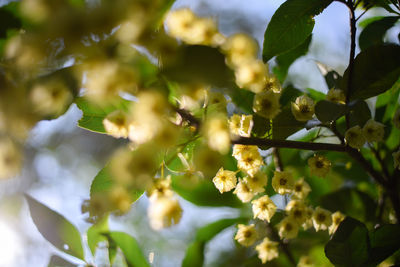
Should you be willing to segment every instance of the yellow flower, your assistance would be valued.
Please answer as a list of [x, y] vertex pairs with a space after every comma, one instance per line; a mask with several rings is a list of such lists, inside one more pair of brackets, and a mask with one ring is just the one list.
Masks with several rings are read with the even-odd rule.
[[227, 192], [231, 190], [236, 187], [237, 182], [236, 173], [232, 171], [226, 170], [225, 170], [221, 167], [214, 178], [213, 177], [213, 182], [215, 186], [220, 192], [220, 193]]
[[291, 200], [287, 205], [285, 209], [288, 214], [288, 216], [292, 218], [296, 223], [300, 225], [304, 223], [307, 219], [308, 215], [307, 212], [307, 208], [303, 202], [299, 200]]
[[107, 116], [103, 121], [103, 125], [107, 133], [108, 134], [114, 137], [119, 138], [127, 138], [128, 136], [128, 127], [129, 127], [127, 115], [126, 113], [120, 110], [117, 110], [113, 112], [107, 115]]
[[278, 193], [282, 195], [287, 193], [291, 193], [293, 191], [294, 185], [294, 181], [293, 177], [291, 173], [287, 171], [275, 171], [272, 180], [272, 186], [274, 190]]
[[186, 36], [190, 35], [190, 31], [192, 26], [194, 22], [197, 18], [196, 16], [190, 9], [186, 8], [181, 8], [183, 9], [178, 9], [170, 12], [167, 17], [166, 21], [166, 25], [168, 29], [170, 35], [174, 36], [175, 37], [184, 39]]
[[258, 147], [254, 145], [247, 145], [235, 144], [233, 147], [233, 151], [232, 156], [235, 157], [236, 160], [241, 160], [243, 154], [245, 154], [248, 152], [250, 152], [256, 154], [258, 153], [259, 155]]
[[394, 160], [394, 168], [400, 169], [400, 148], [398, 151], [393, 153], [392, 155]]
[[9, 178], [18, 174], [19, 174], [22, 164], [22, 155], [20, 150], [16, 144], [10, 139], [5, 137], [0, 137], [0, 179]]
[[345, 219], [345, 215], [338, 211], [336, 211], [336, 212], [332, 214], [332, 223], [330, 227], [329, 228], [329, 233], [330, 235], [334, 234], [334, 233], [337, 229], [340, 223]]
[[261, 220], [265, 220], [269, 223], [271, 219], [275, 213], [275, 212], [277, 208], [273, 201], [266, 195], [263, 196], [253, 201], [252, 202], [252, 209], [254, 217], [255, 218], [257, 218]]
[[307, 218], [305, 222], [302, 225], [303, 229], [306, 230], [312, 227], [313, 227], [313, 222], [312, 218], [314, 211], [312, 207], [311, 206], [307, 206], [309, 207], [306, 207], [306, 218]]
[[207, 120], [204, 126], [204, 134], [206, 137], [210, 148], [221, 153], [222, 154], [226, 154], [229, 150], [231, 145], [231, 141], [229, 131], [228, 123], [226, 118], [223, 114], [219, 114], [213, 116]]
[[264, 91], [268, 91], [270, 90], [276, 93], [280, 93], [282, 92], [282, 88], [280, 83], [277, 77], [273, 75], [270, 75], [270, 76], [266, 78], [266, 82], [264, 86]]
[[226, 109], [227, 103], [225, 96], [222, 93], [218, 92], [213, 92], [209, 90], [208, 90], [206, 95], [207, 105], [214, 107], [217, 112], [226, 113]]
[[374, 141], [378, 142], [383, 140], [384, 134], [384, 124], [377, 122], [372, 119], [371, 119], [367, 121], [362, 129], [363, 133], [364, 136], [368, 143], [369, 142], [374, 142]]
[[237, 196], [242, 202], [246, 203], [250, 201], [254, 196], [255, 195], [251, 190], [247, 184], [242, 180], [240, 180], [237, 185], [233, 193], [237, 195]]
[[259, 115], [268, 119], [273, 119], [280, 111], [280, 105], [279, 101], [280, 95], [279, 93], [276, 93], [271, 90], [267, 91], [266, 91], [256, 94], [254, 98], [253, 107], [253, 111], [257, 113]]
[[305, 95], [304, 95], [297, 97], [295, 101], [291, 103], [291, 109], [292, 113], [296, 119], [296, 120], [301, 121], [306, 121], [311, 120], [314, 114], [314, 107], [315, 105], [313, 100], [309, 97]]
[[297, 263], [297, 267], [314, 267], [315, 265], [311, 258], [308, 256], [302, 256], [299, 260], [298, 265]]
[[261, 243], [255, 247], [255, 249], [258, 253], [258, 256], [259, 258], [262, 262], [264, 265], [267, 261], [271, 261], [273, 259], [278, 257], [279, 255], [278, 244], [280, 243], [273, 241], [269, 240], [266, 236]]
[[265, 187], [267, 184], [268, 179], [267, 175], [263, 172], [262, 171], [258, 171], [253, 177], [249, 176], [244, 178], [244, 180], [245, 182], [253, 193], [257, 194], [265, 191]]
[[245, 171], [248, 175], [253, 176], [258, 172], [260, 168], [264, 163], [262, 158], [259, 152], [254, 150], [252, 150], [241, 153], [241, 157], [238, 161], [237, 165], [239, 169]]
[[299, 199], [305, 199], [309, 193], [310, 193], [311, 189], [307, 182], [304, 181], [304, 178], [302, 178], [295, 182], [293, 193], [293, 197]]
[[266, 81], [266, 77], [268, 74], [268, 69], [266, 65], [260, 60], [250, 60], [252, 61], [245, 62], [241, 64], [237, 67], [235, 72], [236, 82], [239, 87], [247, 89], [255, 93], [260, 93], [263, 91]]
[[257, 232], [256, 232], [254, 224], [247, 225], [239, 224], [238, 225], [238, 230], [235, 236], [235, 240], [237, 240], [237, 242], [243, 246], [249, 247], [249, 246], [253, 245], [257, 238]]
[[229, 120], [229, 124], [230, 132], [235, 135], [246, 137], [250, 137], [251, 132], [253, 125], [253, 116], [251, 115], [243, 115], [233, 114]]
[[308, 163], [310, 170], [310, 174], [313, 175], [321, 177], [325, 177], [329, 172], [331, 167], [331, 162], [325, 157], [321, 155], [314, 155], [313, 157], [308, 159]]
[[339, 89], [337, 89], [333, 88], [329, 90], [327, 95], [326, 98], [329, 101], [342, 104], [345, 104], [346, 97], [343, 91]]
[[323, 230], [327, 230], [330, 226], [332, 223], [332, 219], [331, 212], [325, 209], [318, 207], [314, 210], [312, 217], [314, 227], [316, 231]]
[[152, 185], [148, 187], [147, 194], [148, 196], [150, 201], [154, 201], [158, 199], [163, 197], [170, 198], [173, 196], [173, 192], [171, 186], [171, 176], [169, 175], [165, 178], [161, 178], [153, 179]]
[[181, 218], [182, 214], [182, 210], [178, 200], [172, 198], [162, 197], [150, 203], [148, 211], [148, 215], [150, 220], [150, 224], [152, 228], [156, 230], [160, 230], [163, 228], [170, 227], [175, 224], [178, 224]]
[[394, 124], [396, 128], [400, 129], [400, 109], [398, 109], [395, 113], [393, 117], [393, 124]]
[[258, 45], [257, 42], [252, 38], [247, 35], [242, 33], [238, 33], [228, 37], [225, 42], [221, 47], [224, 52], [227, 56], [228, 64], [235, 66], [239, 66], [243, 63], [257, 58]]
[[362, 130], [359, 125], [352, 127], [346, 131], [345, 136], [346, 143], [350, 146], [354, 148], [359, 149], [365, 144], [366, 140], [362, 132]]
[[288, 216], [287, 215], [278, 225], [277, 223], [278, 231], [279, 235], [281, 239], [285, 239], [283, 238], [290, 239], [295, 238], [298, 234], [299, 227], [295, 220], [292, 217]]

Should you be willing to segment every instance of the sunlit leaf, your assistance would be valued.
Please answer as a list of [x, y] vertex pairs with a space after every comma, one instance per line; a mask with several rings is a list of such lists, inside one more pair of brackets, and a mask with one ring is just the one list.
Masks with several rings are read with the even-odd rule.
[[121, 232], [112, 232], [105, 234], [108, 238], [113, 240], [123, 253], [126, 260], [129, 266], [136, 267], [148, 267], [151, 265], [147, 261], [136, 239], [129, 235], [125, 233]]
[[102, 234], [109, 231], [108, 222], [108, 216], [106, 216], [103, 218], [98, 222], [90, 227], [87, 231], [87, 241], [90, 251], [91, 249], [92, 255], [95, 255], [97, 244], [100, 242], [107, 241], [107, 238]]
[[67, 220], [61, 215], [50, 209], [41, 203], [26, 194], [25, 196], [28, 202], [31, 215], [32, 219], [35, 224], [37, 228], [44, 238], [60, 250], [68, 254], [76, 257], [80, 259], [84, 260], [84, 254], [82, 246], [81, 236], [78, 230]]
[[305, 41], [310, 35], [313, 29], [315, 23], [313, 17], [322, 12], [333, 0], [310, 0], [306, 1], [300, 0], [288, 0], [282, 4], [274, 14], [269, 23], [264, 35], [263, 54], [263, 58], [265, 62], [272, 58], [273, 56], [278, 55], [297, 47]]

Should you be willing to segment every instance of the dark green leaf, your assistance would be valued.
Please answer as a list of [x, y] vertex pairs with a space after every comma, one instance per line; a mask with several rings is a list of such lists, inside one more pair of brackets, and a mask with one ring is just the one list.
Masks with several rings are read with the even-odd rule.
[[182, 198], [199, 206], [209, 206], [214, 207], [218, 206], [239, 207], [243, 205], [231, 192], [227, 192], [222, 194], [216, 189], [213, 183], [209, 180], [200, 181], [195, 185], [186, 181], [187, 177], [183, 176], [173, 176], [172, 182], [172, 186], [175, 192], [181, 196]]
[[[356, 56], [354, 63], [354, 69], [350, 99], [353, 100], [358, 98], [365, 99], [378, 95], [390, 89], [400, 77], [400, 46], [394, 45], [380, 45], [378, 46], [369, 47]], [[341, 84], [340, 88], [347, 92], [347, 81], [349, 73], [349, 69], [347, 69], [344, 74], [343, 78], [340, 83]]]
[[150, 265], [147, 261], [140, 248], [138, 243], [135, 238], [125, 233], [121, 232], [111, 232], [106, 234], [107, 238], [112, 239], [121, 250], [122, 251], [127, 262], [128, 266], [137, 267], [150, 267]]
[[197, 230], [196, 239], [197, 241], [206, 242], [210, 241], [213, 238], [223, 230], [237, 223], [244, 222], [249, 219], [243, 218], [233, 218], [231, 219], [222, 219], [220, 220], [207, 225]]
[[265, 62], [272, 58], [273, 56], [278, 55], [297, 47], [305, 41], [310, 35], [314, 26], [314, 21], [313, 17], [321, 13], [333, 0], [310, 0], [306, 1], [302, 0], [288, 0], [281, 5], [272, 17], [264, 34], [263, 59]]
[[11, 11], [9, 7], [12, 5], [15, 5], [15, 3], [10, 3], [10, 4], [0, 7], [0, 38], [4, 38], [7, 37], [7, 32], [9, 29], [13, 29], [20, 28], [22, 24], [19, 18], [15, 16], [14, 12]]
[[256, 114], [254, 114], [253, 117], [253, 123], [252, 134], [256, 137], [260, 137], [260, 138], [268, 136], [269, 133], [270, 135], [271, 125], [271, 120], [267, 119]]
[[351, 110], [349, 114], [350, 120], [350, 125], [352, 126], [359, 125], [361, 128], [370, 118], [371, 120], [371, 112], [368, 105], [365, 101], [361, 100], [360, 100], [350, 104], [350, 108]]
[[98, 222], [90, 227], [87, 231], [87, 241], [90, 251], [91, 249], [92, 255], [95, 255], [97, 244], [100, 242], [107, 241], [107, 238], [102, 234], [109, 231], [108, 222], [108, 216], [106, 216], [103, 218]]
[[201, 267], [203, 266], [204, 258], [204, 251], [205, 243], [201, 241], [193, 241], [188, 247], [186, 251], [186, 253], [181, 266], [184, 267]]
[[250, 91], [243, 89], [239, 88], [236, 86], [232, 86], [228, 92], [233, 101], [236, 105], [236, 106], [240, 108], [245, 112], [249, 114], [253, 113], [252, 109], [253, 105], [254, 93]]
[[324, 195], [320, 200], [320, 202], [323, 207], [332, 211], [341, 211], [342, 213], [350, 215], [360, 220], [367, 221], [372, 221], [375, 219], [376, 203], [370, 196], [365, 193], [355, 189], [349, 188], [344, 188], [337, 191]]
[[400, 249], [400, 225], [384, 225], [372, 231], [370, 235], [371, 245], [371, 250], [370, 257], [368, 263], [375, 265], [377, 265], [395, 252]]
[[41, 233], [43, 237], [60, 250], [68, 254], [78, 258], [84, 260], [84, 254], [82, 246], [81, 236], [78, 230], [67, 220], [61, 215], [55, 212], [26, 194], [25, 196], [28, 202], [31, 215], [32, 219], [40, 233]]
[[86, 99], [81, 97], [75, 98], [75, 102], [80, 110], [82, 110], [83, 114], [82, 118], [78, 122], [78, 126], [85, 129], [95, 132], [100, 133], [106, 133], [103, 125], [103, 121], [106, 116], [112, 112], [116, 110], [120, 110], [127, 111], [132, 102], [121, 98], [119, 102], [115, 103], [105, 106], [100, 106], [90, 102]]
[[293, 62], [294, 62], [299, 58], [307, 53], [312, 39], [312, 33], [307, 39], [298, 46], [291, 50], [285, 53], [278, 56], [277, 55], [276, 61], [277, 65], [274, 67], [273, 71], [275, 75], [276, 75], [280, 82], [282, 82], [285, 80], [288, 73], [289, 68]]
[[370, 250], [369, 240], [368, 235], [368, 230], [364, 224], [350, 217], [346, 217], [339, 226], [335, 233], [329, 242], [325, 245], [325, 253], [328, 258], [331, 262], [337, 266], [363, 266], [368, 258]]
[[334, 70], [330, 68], [326, 65], [320, 62], [316, 61], [317, 66], [322, 75], [323, 75], [328, 88], [328, 89], [337, 88], [338, 88], [338, 85], [339, 81], [342, 77]]
[[301, 122], [296, 120], [293, 115], [290, 107], [285, 107], [273, 120], [272, 133], [273, 139], [285, 139], [289, 136], [295, 133], [301, 129], [304, 128], [305, 122]]
[[[92, 182], [90, 190], [90, 194], [91, 198], [94, 194], [101, 193], [106, 193], [110, 191], [112, 187], [115, 183], [111, 176], [110, 171], [108, 165], [101, 170], [99, 172], [95, 177]], [[135, 202], [143, 193], [143, 191], [132, 190], [131, 193], [132, 201]]]
[[389, 17], [384, 17], [371, 23], [367, 25], [361, 33], [359, 37], [359, 45], [361, 50], [364, 50], [369, 47], [374, 45], [378, 45], [383, 43], [383, 39], [388, 29], [389, 30], [398, 21], [399, 17], [397, 16], [387, 16]]
[[56, 255], [52, 255], [49, 262], [47, 267], [76, 267], [77, 265], [70, 262]]
[[315, 107], [315, 113], [318, 119], [322, 122], [329, 122], [334, 121], [341, 117], [341, 116], [345, 115], [347, 109], [345, 105], [325, 100], [318, 101]]
[[196, 45], [194, 46], [184, 46], [178, 53], [175, 60], [164, 68], [163, 73], [169, 78], [176, 81], [185, 83], [186, 82], [196, 82], [210, 84], [222, 88], [227, 87], [233, 84], [234, 79], [232, 71], [227, 66], [225, 63], [225, 57], [218, 49], [205, 46]]

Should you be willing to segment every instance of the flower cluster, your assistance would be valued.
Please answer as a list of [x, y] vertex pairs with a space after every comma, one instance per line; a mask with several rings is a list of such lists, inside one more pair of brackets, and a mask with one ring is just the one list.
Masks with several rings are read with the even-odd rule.
[[354, 148], [359, 149], [367, 142], [379, 142], [383, 140], [384, 134], [384, 124], [377, 122], [372, 119], [369, 119], [362, 128], [357, 125], [352, 127], [346, 131], [345, 136], [346, 143], [350, 146]]

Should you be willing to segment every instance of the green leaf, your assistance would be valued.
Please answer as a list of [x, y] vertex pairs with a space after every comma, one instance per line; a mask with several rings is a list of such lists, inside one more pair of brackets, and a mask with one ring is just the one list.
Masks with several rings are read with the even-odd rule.
[[320, 91], [310, 88], [306, 88], [306, 90], [310, 97], [315, 101], [325, 100], [326, 96], [325, 94]]
[[68, 254], [78, 258], [84, 260], [84, 254], [82, 246], [81, 236], [78, 230], [67, 220], [61, 215], [55, 212], [36, 200], [29, 196], [25, 195], [28, 203], [32, 219], [35, 224], [37, 228], [44, 238], [60, 250]]
[[294, 85], [289, 84], [289, 85], [284, 88], [283, 87], [282, 93], [280, 98], [280, 102], [281, 106], [285, 107], [287, 105], [291, 103], [289, 102], [294, 102], [297, 97], [303, 95], [304, 93], [298, 89], [293, 86]]
[[128, 264], [128, 266], [137, 267], [150, 267], [150, 265], [147, 261], [141, 250], [139, 245], [135, 238], [125, 233], [121, 232], [111, 232], [106, 234], [107, 237], [115, 242], [120, 249], [121, 249]]
[[256, 95], [252, 92], [244, 89], [242, 89], [236, 86], [232, 86], [228, 92], [232, 100], [236, 105], [236, 106], [240, 108], [245, 112], [249, 114], [253, 113], [252, 106], [253, 108], [253, 103], [254, 95]]
[[47, 267], [76, 267], [77, 265], [70, 262], [56, 255], [52, 255], [48, 264]]
[[329, 260], [336, 266], [363, 266], [368, 258], [370, 251], [369, 239], [368, 234], [368, 230], [364, 224], [350, 217], [346, 217], [344, 221], [342, 221], [335, 233], [325, 247], [325, 253]]
[[11, 7], [15, 5], [14, 3], [10, 3], [10, 4], [0, 7], [0, 38], [6, 38], [7, 36], [7, 31], [10, 29], [17, 29], [21, 27], [22, 25], [20, 20], [14, 13], [10, 8]]
[[271, 128], [272, 124], [271, 125], [271, 120], [267, 119], [256, 114], [253, 114], [253, 125], [252, 132], [253, 136], [262, 138], [268, 136], [270, 133]]
[[227, 192], [222, 194], [216, 189], [213, 183], [209, 180], [200, 181], [195, 185], [186, 181], [187, 177], [183, 176], [172, 176], [172, 187], [176, 193], [186, 200], [195, 204], [199, 206], [205, 206], [216, 207], [220, 206], [237, 207], [241, 207], [242, 203], [231, 192]]
[[[98, 173], [93, 180], [91, 186], [90, 190], [90, 194], [91, 198], [94, 194], [101, 193], [105, 193], [109, 192], [115, 183], [111, 176], [109, 167], [108, 165], [98, 172]], [[143, 191], [133, 190], [131, 192], [131, 198], [134, 203], [143, 193]]]
[[374, 200], [367, 194], [356, 189], [348, 188], [344, 188], [331, 193], [324, 195], [320, 200], [321, 206], [332, 211], [340, 211], [345, 214], [350, 215], [355, 218], [364, 221], [375, 221], [375, 213], [377, 206]]
[[349, 114], [350, 122], [350, 126], [352, 126], [359, 125], [361, 128], [370, 118], [371, 120], [371, 112], [368, 105], [365, 101], [361, 100], [360, 100], [350, 104], [350, 108], [351, 110]]
[[388, 224], [390, 225], [383, 225], [378, 228], [373, 230], [370, 234], [371, 246], [371, 250], [370, 257], [368, 261], [369, 264], [377, 265], [395, 252], [400, 249], [400, 225]]
[[307, 39], [298, 46], [285, 53], [278, 56], [277, 55], [276, 61], [277, 65], [274, 67], [273, 71], [281, 83], [286, 79], [288, 72], [289, 68], [292, 64], [294, 62], [299, 58], [307, 53], [312, 39], [312, 33]]
[[315, 113], [318, 119], [322, 122], [329, 122], [334, 121], [341, 117], [342, 116], [346, 114], [347, 108], [345, 105], [325, 100], [320, 100], [315, 106]]
[[272, 133], [273, 139], [285, 139], [289, 136], [295, 133], [301, 129], [304, 128], [305, 122], [301, 122], [296, 120], [291, 111], [291, 107], [285, 107], [273, 120]]
[[227, 66], [225, 63], [225, 57], [218, 49], [205, 46], [196, 45], [192, 46], [183, 46], [178, 52], [175, 60], [167, 65], [166, 65], [162, 73], [172, 80], [184, 83], [189, 82], [196, 82], [214, 85], [221, 88], [228, 87], [233, 84], [234, 79], [232, 71]]
[[184, 258], [181, 266], [184, 267], [201, 267], [203, 266], [204, 258], [204, 251], [205, 243], [201, 241], [193, 241], [188, 247]]
[[[350, 96], [350, 100], [358, 99], [366, 99], [383, 93], [391, 88], [399, 78], [400, 74], [400, 46], [394, 45], [381, 45], [370, 47], [356, 56], [354, 63], [354, 70], [352, 84], [352, 88]], [[347, 69], [340, 83], [340, 88], [346, 92], [348, 91], [347, 84], [349, 69]]]
[[218, 221], [212, 223], [198, 229], [196, 235], [196, 239], [197, 241], [206, 242], [210, 241], [213, 238], [223, 230], [237, 223], [244, 222], [248, 220], [248, 218], [233, 218], [229, 219], [222, 219]]
[[81, 97], [75, 98], [75, 102], [80, 110], [82, 110], [83, 114], [82, 118], [78, 122], [78, 126], [87, 130], [99, 133], [106, 133], [103, 125], [103, 121], [106, 116], [112, 112], [116, 110], [120, 110], [127, 111], [132, 103], [131, 101], [125, 100], [121, 98], [119, 102], [117, 103], [110, 104], [106, 106], [100, 106], [88, 101], [87, 99]]
[[367, 25], [361, 33], [359, 37], [359, 46], [361, 50], [365, 50], [367, 48], [371, 46], [383, 44], [383, 39], [387, 31], [388, 30], [399, 20], [399, 16], [387, 16], [389, 17], [384, 17], [374, 21]]
[[315, 23], [313, 17], [322, 12], [333, 0], [310, 0], [306, 1], [302, 0], [288, 0], [281, 5], [272, 17], [264, 34], [263, 59], [265, 62], [272, 58], [272, 57], [283, 53], [301, 45], [310, 35], [313, 29]]
[[90, 227], [87, 231], [87, 241], [89, 248], [92, 253], [92, 255], [95, 255], [96, 249], [99, 242], [107, 241], [107, 238], [102, 234], [109, 231], [108, 220], [108, 216], [106, 216], [103, 218], [98, 222]]

